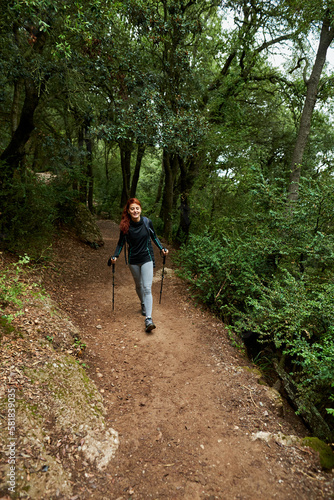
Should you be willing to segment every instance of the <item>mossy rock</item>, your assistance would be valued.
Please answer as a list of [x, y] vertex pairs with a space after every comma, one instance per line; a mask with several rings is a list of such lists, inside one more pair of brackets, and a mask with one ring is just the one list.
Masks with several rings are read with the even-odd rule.
[[319, 453], [320, 462], [321, 466], [325, 471], [331, 471], [334, 467], [334, 454], [332, 450], [329, 445], [319, 439], [315, 437], [308, 437], [303, 439], [302, 444], [303, 446], [307, 446], [313, 449]]
[[259, 369], [255, 367], [245, 366], [240, 366], [239, 368], [242, 370], [246, 371], [253, 374], [257, 378], [259, 379], [262, 378], [262, 373]]
[[74, 209], [74, 214], [73, 225], [76, 232], [80, 240], [87, 244], [96, 249], [104, 245], [103, 237], [94, 217], [86, 206], [83, 204], [78, 203]]

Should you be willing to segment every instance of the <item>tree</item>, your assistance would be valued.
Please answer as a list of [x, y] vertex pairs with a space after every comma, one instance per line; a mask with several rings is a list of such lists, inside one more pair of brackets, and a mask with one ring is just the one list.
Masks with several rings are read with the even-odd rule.
[[[163, 150], [164, 186], [160, 213], [164, 223], [164, 235], [169, 241], [172, 236], [173, 210], [180, 195], [187, 204], [196, 165], [197, 148], [205, 130], [203, 117], [198, 112], [198, 103], [201, 98], [200, 88], [203, 78], [198, 70], [199, 53], [198, 46], [206, 30], [206, 22], [210, 25], [210, 16], [216, 16], [218, 2], [192, 1], [185, 3], [173, 0], [164, 0], [157, 2], [150, 2], [144, 7], [140, 4], [131, 3], [130, 19], [137, 25], [143, 44], [149, 51], [152, 63], [152, 74], [157, 92], [156, 96], [159, 109], [160, 121], [158, 143]], [[188, 191], [181, 192], [184, 188]], [[182, 226], [187, 230], [187, 225]]]
[[[76, 74], [78, 80], [77, 87], [72, 89], [72, 95], [78, 92], [78, 86], [84, 81], [83, 72], [88, 69], [92, 70], [92, 62], [89, 58], [96, 48], [97, 32], [102, 36], [107, 30], [109, 39], [108, 25], [101, 34], [101, 28], [105, 22], [110, 20], [110, 12], [107, 1], [104, 6], [99, 0], [95, 2], [81, 2], [81, 5], [62, 1], [50, 3], [46, 0], [28, 1], [5, 4], [2, 14], [1, 31], [6, 37], [6, 43], [3, 39], [0, 54], [2, 63], [7, 72], [7, 84], [13, 85], [12, 122], [19, 122], [11, 139], [2, 152], [1, 160], [7, 163], [11, 170], [18, 167], [24, 151], [24, 146], [34, 129], [34, 113], [44, 94], [46, 87], [49, 92], [59, 92], [59, 86], [62, 85], [62, 90], [69, 97], [71, 93], [69, 86], [70, 75]], [[20, 113], [19, 108], [18, 87], [23, 80], [25, 95]], [[105, 40], [103, 50], [107, 49]], [[87, 34], [87, 25], [91, 27]]]
[[321, 76], [326, 60], [327, 51], [334, 38], [334, 27], [332, 21], [332, 13], [328, 8], [324, 13], [318, 48], [311, 74], [308, 80], [305, 81], [306, 89], [306, 94], [303, 109], [300, 120], [297, 138], [292, 158], [290, 180], [288, 194], [288, 201], [295, 202], [298, 198], [299, 185], [304, 153], [308, 140], [311, 128], [312, 115], [316, 104]]
[[0, 156], [0, 161], [7, 165], [6, 174], [12, 176], [15, 170], [19, 166], [24, 154], [24, 148], [35, 127], [33, 118], [40, 99], [45, 87], [46, 78], [37, 85], [31, 73], [27, 67], [33, 66], [34, 62], [39, 60], [44, 49], [47, 39], [47, 34], [43, 31], [37, 30], [32, 26], [25, 26], [24, 41], [19, 39], [19, 28], [13, 20], [12, 30], [13, 44], [15, 39], [18, 48], [22, 48], [25, 42], [31, 46], [25, 47], [26, 52], [25, 63], [21, 74], [26, 70], [27, 74], [23, 77], [25, 96], [19, 119], [18, 118], [18, 110], [19, 90], [22, 86], [22, 76], [20, 75], [18, 80], [15, 81], [12, 111], [12, 136], [7, 146]]

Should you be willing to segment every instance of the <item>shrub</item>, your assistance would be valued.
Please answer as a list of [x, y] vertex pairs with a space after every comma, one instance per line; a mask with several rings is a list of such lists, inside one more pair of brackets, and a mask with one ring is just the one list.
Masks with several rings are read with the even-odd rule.
[[54, 222], [57, 213], [55, 205], [53, 186], [40, 181], [32, 174], [27, 173], [23, 182], [20, 177], [13, 178], [10, 183], [6, 184], [0, 195], [1, 217], [1, 226], [2, 240], [6, 248], [16, 253], [27, 252], [32, 258], [38, 258], [51, 243], [54, 227]]
[[[241, 336], [255, 335], [262, 346], [266, 343], [285, 364], [285, 368], [291, 373], [299, 393], [306, 401], [315, 405], [321, 414], [334, 427], [331, 393], [334, 377], [334, 279], [334, 257], [333, 188], [332, 184], [310, 181], [302, 183], [299, 202], [295, 205], [293, 213], [289, 212], [276, 187], [271, 188], [260, 177], [247, 192], [243, 211], [234, 214], [229, 206], [230, 217], [218, 216], [204, 234], [190, 235], [187, 244], [182, 246], [179, 254], [180, 274], [190, 282], [195, 296], [205, 303]], [[242, 206], [239, 198], [238, 207]]]
[[[0, 271], [0, 303], [2, 309], [10, 305], [17, 309], [16, 315], [21, 314], [22, 302], [22, 297], [26, 292], [26, 284], [21, 279], [22, 273], [24, 273], [24, 266], [29, 263], [30, 259], [26, 254], [25, 256], [20, 258], [17, 262], [9, 265]], [[8, 314], [1, 317], [7, 320], [9, 323], [13, 318], [13, 314]]]

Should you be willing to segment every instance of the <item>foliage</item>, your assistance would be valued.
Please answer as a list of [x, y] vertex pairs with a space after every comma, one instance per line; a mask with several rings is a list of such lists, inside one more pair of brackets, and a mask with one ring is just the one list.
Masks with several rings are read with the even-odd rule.
[[27, 251], [32, 257], [36, 258], [40, 257], [51, 244], [51, 238], [54, 232], [54, 222], [56, 218], [56, 211], [54, 195], [52, 186], [38, 180], [28, 172], [23, 180], [19, 175], [9, 183], [4, 186], [0, 195], [1, 199], [1, 204], [3, 208], [1, 220], [1, 230], [3, 241], [7, 248], [15, 252]]
[[[30, 260], [26, 253], [24, 256], [19, 258], [18, 262], [9, 265], [2, 270], [0, 276], [0, 298], [1, 310], [9, 305], [13, 306], [19, 310], [14, 314], [16, 315], [21, 314], [22, 302], [22, 297], [26, 292], [27, 286], [21, 279], [23, 273], [24, 275], [24, 267]], [[13, 320], [13, 314], [8, 314], [2, 317], [8, 324]]]
[[137, 190], [138, 196], [141, 201], [145, 211], [149, 215], [155, 215], [156, 209], [155, 205], [160, 178], [162, 174], [160, 150], [153, 149], [148, 152], [144, 159], [141, 172], [143, 172], [139, 180], [138, 188]]
[[[333, 203], [332, 194], [333, 182], [323, 175], [315, 181], [304, 179], [301, 191], [302, 195], [292, 217], [278, 188], [265, 182], [262, 176], [255, 172], [248, 190], [243, 197], [243, 211], [233, 216], [233, 206], [230, 206], [229, 217], [219, 215], [206, 233], [190, 236], [188, 243], [180, 252], [181, 275], [191, 283], [196, 296], [210, 306], [224, 321], [233, 325], [234, 330], [242, 336], [256, 335], [259, 340], [272, 348], [278, 358], [283, 357], [302, 396], [316, 406], [324, 417], [329, 406], [334, 374], [334, 308], [334, 286], [332, 278], [334, 270], [334, 231], [331, 207]], [[229, 198], [227, 203], [231, 205], [233, 199]]]
[[0, 220], [2, 240], [2, 246], [16, 253], [27, 252], [33, 260], [48, 258], [52, 244], [52, 240], [58, 225], [62, 223], [68, 224], [72, 222], [73, 216], [73, 205], [76, 201], [76, 193], [69, 188], [67, 180], [63, 181], [60, 177], [46, 180], [30, 172], [26, 172], [23, 176], [18, 175], [12, 180], [3, 185], [3, 189], [0, 194], [1, 202], [3, 209]]

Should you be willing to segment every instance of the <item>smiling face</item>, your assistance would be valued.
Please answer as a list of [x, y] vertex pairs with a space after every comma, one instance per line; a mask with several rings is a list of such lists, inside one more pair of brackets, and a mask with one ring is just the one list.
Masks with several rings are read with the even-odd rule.
[[133, 222], [138, 222], [140, 221], [141, 209], [140, 205], [136, 204], [137, 203], [134, 203], [130, 204], [128, 212]]

